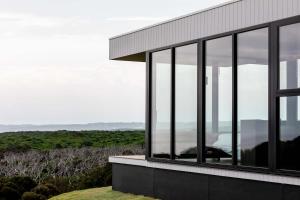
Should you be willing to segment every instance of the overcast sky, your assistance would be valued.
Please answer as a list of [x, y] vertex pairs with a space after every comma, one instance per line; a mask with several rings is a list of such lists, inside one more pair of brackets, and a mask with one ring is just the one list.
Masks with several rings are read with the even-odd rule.
[[95, 0], [0, 0], [0, 120], [0, 124], [32, 124], [110, 122], [144, 122], [145, 108], [145, 64], [128, 62], [114, 61], [108, 61], [108, 38], [126, 32], [145, 26], [215, 5], [227, 0], [154, 0], [150, 1], [140, 0], [111, 0], [107, 1]]

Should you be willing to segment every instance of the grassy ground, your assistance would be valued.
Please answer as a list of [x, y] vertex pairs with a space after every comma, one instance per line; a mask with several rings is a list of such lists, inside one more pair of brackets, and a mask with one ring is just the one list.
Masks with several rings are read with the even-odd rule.
[[49, 132], [27, 131], [29, 132], [5, 133], [0, 133], [0, 150], [4, 151], [11, 150], [18, 150], [22, 151], [30, 149], [43, 150], [66, 148], [96, 147], [102, 147], [134, 145], [142, 145], [144, 141], [144, 131], [59, 131]]
[[86, 190], [76, 191], [59, 195], [50, 199], [51, 200], [152, 200], [152, 198], [141, 196], [134, 195], [130, 194], [121, 193], [121, 192], [114, 191], [113, 192], [111, 187], [106, 187], [102, 188], [88, 189]]

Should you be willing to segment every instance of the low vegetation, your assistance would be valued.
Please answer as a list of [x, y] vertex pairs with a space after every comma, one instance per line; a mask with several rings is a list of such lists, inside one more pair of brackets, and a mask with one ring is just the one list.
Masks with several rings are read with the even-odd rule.
[[94, 147], [100, 148], [113, 146], [144, 145], [144, 131], [78, 131], [68, 131], [60, 130], [62, 131], [48, 132], [31, 131], [25, 132], [18, 132], [0, 133], [0, 151], [21, 151], [23, 152], [27, 150], [43, 150], [56, 149], [71, 148]]
[[91, 188], [102, 187], [111, 185], [111, 166], [108, 162], [108, 157], [114, 155], [144, 154], [144, 132], [142, 131], [68, 131], [57, 131], [55, 132], [29, 132], [7, 133], [0, 134], [0, 200], [44, 200], [60, 194], [76, 190], [81, 190]]
[[144, 152], [141, 146], [114, 146], [116, 147], [94, 148], [88, 147], [80, 148], [54, 149], [41, 151], [37, 150], [31, 150], [23, 152], [4, 152], [1, 157], [0, 164], [0, 175], [8, 177], [19, 176], [28, 176], [39, 182], [44, 180], [49, 177], [71, 177], [85, 174], [86, 172], [95, 168], [105, 166], [108, 160], [108, 157], [116, 155], [143, 154]]
[[122, 200], [153, 200], [153, 199], [148, 197], [140, 196], [129, 194], [127, 194], [115, 191], [112, 190], [111, 187], [105, 187], [103, 188], [97, 188], [79, 191], [76, 191], [64, 194], [52, 198], [49, 200], [117, 200], [115, 199]]

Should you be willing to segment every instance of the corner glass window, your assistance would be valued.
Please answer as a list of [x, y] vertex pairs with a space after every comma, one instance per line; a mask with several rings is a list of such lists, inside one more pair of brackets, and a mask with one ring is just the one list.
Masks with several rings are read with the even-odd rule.
[[238, 80], [237, 84], [238, 88], [238, 146], [238, 160], [240, 165], [263, 167], [268, 167], [268, 68], [269, 70], [268, 61], [268, 28], [260, 29], [239, 34], [237, 39], [238, 43], [238, 74], [237, 72]]
[[299, 156], [300, 148], [300, 120], [299, 122], [300, 116], [300, 96], [293, 96], [289, 97], [284, 97], [280, 98], [280, 154], [279, 152], [280, 158], [280, 169], [296, 170], [300, 170], [300, 160]]
[[165, 51], [156, 52], [152, 54], [152, 63], [151, 67], [152, 73], [152, 100], [151, 137], [151, 141], [152, 145], [151, 147], [152, 153], [152, 157], [161, 158], [170, 158], [170, 136], [171, 104], [171, 50], [163, 50]]
[[176, 154], [175, 158], [179, 160], [190, 161], [197, 161], [197, 44], [193, 44], [187, 46], [179, 47], [175, 49], [175, 56], [176, 60], [175, 71], [175, 154]]
[[280, 36], [280, 89], [292, 89], [299, 88], [300, 86], [300, 66], [299, 62], [300, 56], [300, 38], [299, 34], [300, 30], [300, 23], [296, 24], [294, 24], [281, 27], [279, 32]]
[[206, 145], [205, 148], [205, 158], [207, 163], [215, 163], [232, 164], [232, 36], [211, 40], [206, 42], [206, 103], [205, 140]]

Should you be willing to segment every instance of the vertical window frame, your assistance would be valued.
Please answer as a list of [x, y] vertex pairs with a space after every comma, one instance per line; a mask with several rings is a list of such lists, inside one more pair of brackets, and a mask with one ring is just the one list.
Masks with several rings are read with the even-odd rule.
[[300, 87], [298, 88], [293, 88], [291, 89], [287, 88], [281, 89], [280, 86], [281, 77], [280, 76], [280, 29], [283, 27], [295, 24], [300, 24], [300, 18], [298, 17], [294, 17], [289, 19], [278, 21], [280, 22], [275, 22], [272, 24], [274, 31], [275, 29], [276, 38], [274, 35], [274, 41], [276, 53], [277, 54], [275, 58], [273, 58], [276, 63], [276, 74], [274, 74], [275, 81], [276, 87], [276, 91], [274, 95], [275, 97], [275, 102], [276, 124], [275, 126], [277, 131], [276, 133], [276, 137], [275, 164], [274, 162], [275, 167], [274, 171], [279, 173], [288, 174], [294, 174], [298, 175], [300, 172], [300, 170], [294, 170], [281, 168], [280, 163], [281, 162], [280, 157], [280, 153], [281, 151], [280, 146], [281, 138], [280, 117], [280, 98], [287, 97], [295, 97], [299, 96], [300, 98]]
[[[234, 117], [236, 117], [234, 113], [236, 110], [234, 103], [234, 96], [236, 95], [234, 91], [235, 86], [233, 82], [237, 80], [234, 78], [234, 74], [236, 74], [236, 67], [234, 66], [236, 58], [235, 59], [234, 53], [236, 42], [234, 41], [234, 37], [237, 33], [233, 33], [231, 34], [224, 34], [220, 36], [208, 38], [208, 39], [203, 40], [202, 51], [202, 69], [202, 80], [202, 102], [203, 100], [202, 107], [202, 111], [201, 109], [202, 115], [202, 148], [201, 146], [202, 154], [202, 163], [208, 166], [234, 166], [234, 160], [236, 160], [234, 153], [234, 143], [235, 138], [237, 134], [234, 133], [236, 124], [234, 121]], [[213, 40], [222, 38], [226, 38], [224, 37], [231, 37], [232, 43], [231, 48], [232, 46], [232, 89], [231, 87], [232, 93], [232, 139], [231, 137], [232, 145], [232, 165], [225, 164], [221, 163], [211, 163], [206, 162], [205, 152], [206, 150], [206, 104], [207, 106], [206, 97], [206, 72], [207, 58], [206, 60], [207, 51], [206, 53], [207, 47], [207, 42]]]

